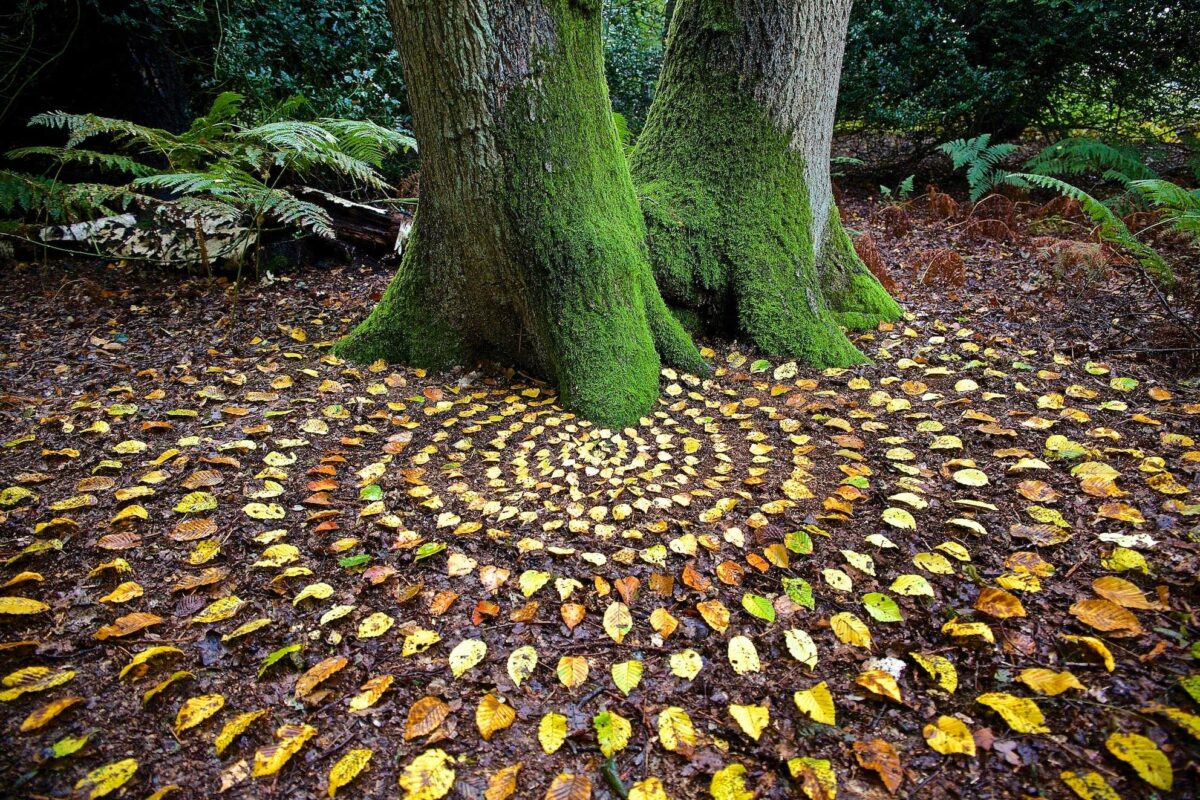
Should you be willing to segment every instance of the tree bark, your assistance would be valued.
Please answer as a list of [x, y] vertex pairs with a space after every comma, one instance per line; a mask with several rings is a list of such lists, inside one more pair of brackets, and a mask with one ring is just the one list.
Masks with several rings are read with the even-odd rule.
[[856, 255], [833, 200], [829, 164], [835, 106], [851, 0], [678, 0], [671, 25], [658, 92], [630, 163], [647, 224], [651, 260], [661, 293], [682, 317], [695, 325], [747, 337], [766, 352], [801, 357], [819, 366], [845, 366], [865, 360], [839, 327], [863, 329], [900, 317], [900, 309]]
[[658, 395], [660, 360], [697, 374], [708, 369], [682, 328], [667, 309], [653, 282], [644, 243], [644, 225], [610, 114], [601, 55], [600, 0], [389, 0], [389, 10], [403, 65], [422, 162], [420, 201], [413, 232], [396, 276], [372, 314], [336, 347], [339, 354], [357, 361], [401, 361], [436, 369], [491, 357], [532, 371], [557, 384], [564, 405], [601, 424], [630, 425], [648, 411]]

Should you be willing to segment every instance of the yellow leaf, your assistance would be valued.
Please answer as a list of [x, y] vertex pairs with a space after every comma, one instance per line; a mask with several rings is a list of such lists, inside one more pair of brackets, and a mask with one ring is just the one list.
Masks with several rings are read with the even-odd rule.
[[694, 679], [703, 667], [703, 661], [698, 652], [690, 648], [679, 652], [671, 654], [669, 660], [672, 673], [676, 676], [688, 680]]
[[82, 697], [70, 696], [52, 701], [32, 711], [21, 724], [20, 731], [26, 732], [42, 728], [66, 709], [82, 701]]
[[979, 487], [989, 484], [988, 476], [980, 470], [973, 468], [966, 468], [954, 472], [952, 476], [955, 482], [968, 487]]
[[215, 623], [232, 617], [241, 607], [244, 603], [238, 597], [231, 595], [215, 601], [191, 618], [191, 623]]
[[322, 660], [307, 671], [298, 679], [295, 685], [295, 698], [303, 700], [313, 693], [317, 686], [345, 667], [349, 662], [346, 657], [335, 656]]
[[351, 750], [334, 765], [329, 774], [327, 793], [329, 797], [334, 797], [338, 789], [347, 785], [356, 778], [361, 771], [367, 766], [373, 755], [373, 750], [361, 748]]
[[711, 600], [698, 603], [696, 607], [706, 623], [719, 633], [723, 633], [728, 628], [730, 617], [729, 609], [719, 600]]
[[1111, 652], [1105, 643], [1094, 637], [1059, 634], [1066, 641], [1083, 645], [1101, 658], [1107, 671], [1112, 672], [1115, 668], [1115, 660]]
[[625, 748], [632, 733], [632, 727], [629, 721], [615, 712], [611, 711], [603, 711], [594, 716], [593, 723], [602, 753], [606, 758], [610, 758], [617, 752]]
[[1111, 788], [1103, 777], [1098, 773], [1090, 771], [1082, 773], [1077, 773], [1070, 771], [1065, 771], [1059, 774], [1063, 782], [1083, 800], [1121, 800], [1120, 796]]
[[479, 664], [487, 654], [487, 644], [482, 639], [466, 639], [456, 645], [449, 655], [449, 663], [454, 677], [461, 677], [465, 672]]
[[156, 615], [144, 612], [133, 612], [117, 619], [111, 624], [103, 626], [93, 634], [94, 638], [102, 640], [130, 635], [151, 626], [161, 623], [163, 619]]
[[841, 612], [832, 616], [829, 621], [832, 630], [839, 640], [845, 644], [852, 646], [865, 648], [869, 650], [872, 646], [871, 636], [868, 628], [863, 621], [851, 612]]
[[386, 674], [371, 678], [360, 687], [360, 693], [351, 698], [349, 706], [351, 712], [361, 712], [373, 706], [384, 694], [394, 681], [394, 676]]
[[657, 777], [649, 777], [632, 785], [629, 789], [628, 800], [669, 800], [662, 783]]
[[332, 586], [323, 582], [317, 582], [306, 586], [297, 594], [293, 600], [294, 607], [305, 600], [310, 598], [320, 600], [327, 599], [333, 595], [334, 591]]
[[608, 606], [603, 616], [603, 625], [605, 630], [614, 641], [619, 644], [623, 642], [624, 637], [632, 630], [633, 624], [632, 617], [629, 609], [623, 602], [614, 602]]
[[7, 615], [27, 615], [40, 613], [49, 610], [50, 606], [37, 600], [21, 597], [9, 596], [11, 597], [0, 597], [0, 614]]
[[531, 676], [538, 662], [538, 655], [536, 649], [528, 645], [516, 648], [510, 655], [507, 661], [507, 671], [515, 686], [519, 687], [523, 681]]
[[449, 766], [454, 763], [454, 758], [441, 749], [433, 748], [417, 756], [404, 770], [399, 779], [399, 786], [406, 791], [403, 800], [436, 800], [447, 795], [453, 786], [456, 772]]
[[578, 687], [586, 681], [589, 671], [587, 659], [581, 656], [563, 656], [557, 664], [556, 673], [559, 679], [566, 688], [571, 689]]
[[1069, 612], [1082, 622], [1097, 630], [1108, 633], [1112, 636], [1129, 636], [1140, 635], [1143, 630], [1137, 618], [1129, 611], [1111, 600], [1096, 598], [1079, 600], [1070, 606]]
[[475, 718], [477, 726], [484, 740], [488, 742], [494, 733], [507, 728], [516, 720], [516, 710], [502, 701], [496, 694], [489, 692], [481, 700], [476, 710]]
[[175, 735], [200, 724], [221, 709], [225, 703], [225, 698], [220, 694], [210, 694], [191, 698], [184, 702], [178, 711], [175, 724]]
[[935, 654], [927, 655], [915, 652], [910, 653], [910, 657], [927, 672], [930, 677], [936, 681], [939, 687], [948, 693], [953, 694], [957, 688], [958, 682], [957, 672], [952, 662], [946, 657]]
[[441, 641], [441, 636], [436, 631], [425, 629], [416, 629], [406, 635], [402, 648], [402, 656], [407, 657], [424, 652], [433, 645]]
[[119, 673], [119, 678], [123, 679], [129, 672], [134, 670], [141, 665], [160, 655], [171, 654], [177, 654], [182, 655], [183, 651], [177, 647], [169, 646], [152, 646], [135, 654], [130, 661]]
[[974, 605], [975, 609], [983, 613], [998, 619], [1005, 619], [1013, 617], [1024, 617], [1026, 612], [1020, 600], [1014, 595], [1002, 589], [993, 587], [984, 587], [980, 592]]
[[1070, 671], [1058, 672], [1050, 669], [1040, 668], [1026, 668], [1019, 674], [1018, 680], [1041, 695], [1055, 696], [1072, 688], [1085, 692], [1085, 688]]
[[1170, 762], [1154, 742], [1146, 737], [1133, 733], [1113, 732], [1106, 741], [1106, 747], [1114, 756], [1130, 765], [1145, 782], [1163, 791], [1171, 791], [1173, 784], [1173, 772]]
[[240, 713], [226, 723], [214, 741], [215, 749], [218, 756], [255, 721], [268, 713], [265, 708], [253, 711]]
[[696, 735], [693, 723], [686, 711], [679, 707], [671, 706], [663, 709], [659, 714], [657, 725], [659, 740], [665, 749], [685, 755], [689, 755], [695, 747], [696, 741]]
[[815, 668], [818, 660], [817, 648], [815, 643], [807, 632], [799, 629], [790, 629], [785, 632], [785, 641], [789, 654], [798, 661], [805, 664], [811, 669]]
[[567, 733], [567, 719], [564, 715], [554, 712], [549, 712], [542, 717], [538, 729], [538, 739], [545, 753], [550, 756], [561, 747], [565, 740]]
[[306, 724], [288, 724], [280, 727], [276, 732], [277, 743], [259, 749], [255, 752], [252, 773], [254, 777], [262, 777], [276, 774], [303, 745], [317, 733], [316, 729]]
[[747, 637], [739, 635], [731, 638], [728, 644], [728, 658], [736, 674], [741, 675], [761, 671], [761, 664], [757, 651], [752, 640]]
[[745, 785], [746, 768], [742, 764], [735, 763], [727, 766], [716, 772], [711, 779], [710, 790], [714, 800], [754, 800], [754, 793], [748, 790]]
[[548, 572], [532, 570], [527, 570], [520, 575], [519, 580], [519, 586], [524, 596], [529, 598], [550, 580], [551, 576]]
[[1050, 729], [1046, 727], [1044, 717], [1041, 710], [1033, 700], [1018, 697], [1005, 693], [985, 693], [977, 697], [976, 701], [991, 708], [1001, 715], [1009, 726], [1018, 733], [1049, 733]]
[[900, 689], [894, 676], [882, 669], [871, 669], [861, 673], [855, 678], [855, 683], [873, 693], [902, 704], [903, 702]]
[[960, 754], [975, 756], [976, 752], [975, 743], [970, 731], [962, 721], [956, 718], [942, 715], [934, 723], [925, 725], [923, 733], [930, 748], [943, 755]]
[[369, 615], [360, 622], [357, 632], [358, 639], [372, 638], [376, 638], [384, 634], [393, 627], [395, 620], [389, 615], [382, 611], [378, 611]]
[[897, 577], [890, 586], [891, 591], [903, 596], [923, 596], [934, 597], [934, 591], [927, 579], [922, 576], [913, 574], [904, 574]]
[[800, 757], [788, 760], [789, 771], [794, 780], [799, 780], [802, 791], [809, 800], [835, 800], [837, 793], [837, 780], [830, 760], [805, 757]]
[[217, 509], [217, 501], [214, 495], [208, 492], [200, 491], [196, 491], [185, 495], [173, 509], [178, 513], [195, 513]]
[[1136, 585], [1125, 579], [1115, 576], [1103, 576], [1093, 581], [1092, 588], [1098, 595], [1123, 607], [1135, 609], [1157, 609], [1159, 604], [1148, 601], [1142, 592]]
[[1138, 570], [1145, 574], [1149, 573], [1149, 568], [1145, 558], [1141, 553], [1126, 547], [1115, 547], [1111, 554], [1101, 559], [1103, 566], [1111, 571], [1120, 572]]
[[516, 792], [517, 777], [522, 765], [521, 761], [502, 768], [491, 775], [484, 796], [485, 800], [507, 800]]
[[793, 698], [796, 705], [800, 711], [819, 723], [829, 725], [836, 725], [836, 714], [834, 701], [826, 682], [822, 681], [809, 689], [795, 692]]
[[93, 770], [75, 784], [75, 791], [86, 790], [89, 799], [104, 797], [126, 784], [138, 769], [138, 762], [134, 759], [129, 758], [110, 763]]
[[762, 732], [770, 722], [769, 710], [766, 706], [754, 705], [747, 705], [729, 704], [729, 710], [730, 714], [744, 732], [753, 739], [758, 740]]
[[143, 587], [135, 581], [128, 581], [120, 584], [109, 593], [99, 598], [99, 602], [119, 604], [142, 596], [144, 593]]
[[640, 683], [643, 673], [644, 667], [641, 661], [636, 659], [612, 664], [611, 673], [615, 685], [626, 697]]
[[911, 513], [907, 510], [895, 507], [891, 507], [884, 510], [882, 514], [882, 518], [884, 522], [898, 529], [905, 530], [916, 530], [916, 524], [915, 520]]
[[991, 644], [995, 643], [994, 633], [987, 624], [980, 622], [972, 622], [960, 623], [956, 618], [945, 623], [941, 628], [942, 632], [958, 638], [973, 637], [979, 637]]

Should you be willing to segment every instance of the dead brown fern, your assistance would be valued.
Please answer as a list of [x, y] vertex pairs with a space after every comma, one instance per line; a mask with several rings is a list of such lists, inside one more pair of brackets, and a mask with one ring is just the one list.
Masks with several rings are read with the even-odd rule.
[[875, 241], [870, 234], [863, 234], [854, 240], [854, 246], [858, 255], [871, 272], [889, 293], [895, 293], [897, 286], [886, 265]]

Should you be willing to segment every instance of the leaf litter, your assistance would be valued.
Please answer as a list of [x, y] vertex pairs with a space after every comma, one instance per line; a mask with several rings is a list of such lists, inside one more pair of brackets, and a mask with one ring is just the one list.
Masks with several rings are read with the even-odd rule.
[[983, 258], [968, 259], [968, 288], [903, 285], [908, 317], [856, 337], [877, 363], [850, 371], [810, 369], [722, 344], [705, 351], [716, 370], [710, 379], [663, 371], [661, 402], [639, 426], [605, 431], [559, 409], [549, 389], [515, 375], [488, 370], [431, 377], [418, 369], [340, 363], [328, 349], [366, 304], [387, 270], [310, 268], [242, 292], [237, 328], [230, 334], [217, 289], [126, 269], [78, 265], [73, 284], [19, 269], [4, 291], [0, 398], [0, 730], [7, 743], [0, 783], [19, 795], [289, 797], [1182, 797], [1196, 777], [1200, 666], [1195, 617], [1200, 544], [1200, 397], [1149, 366], [1057, 347], [1013, 320], [1004, 289], [973, 266], [989, 258], [1016, 271], [1019, 256], [986, 244]]

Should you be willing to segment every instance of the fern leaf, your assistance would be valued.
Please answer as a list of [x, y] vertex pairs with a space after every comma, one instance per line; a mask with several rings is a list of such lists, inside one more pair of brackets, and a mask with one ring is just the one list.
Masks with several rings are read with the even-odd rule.
[[1102, 239], [1123, 248], [1132, 255], [1157, 278], [1167, 284], [1173, 283], [1174, 277], [1172, 269], [1156, 250], [1141, 242], [1132, 234], [1124, 223], [1108, 206], [1085, 191], [1069, 183], [1050, 176], [1028, 173], [1018, 173], [1018, 176], [1039, 187], [1052, 190], [1077, 201], [1082, 209], [1098, 227], [1098, 232]]

